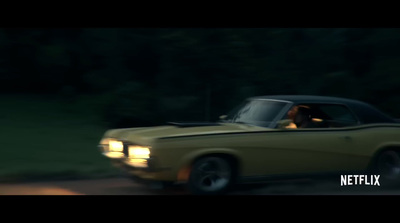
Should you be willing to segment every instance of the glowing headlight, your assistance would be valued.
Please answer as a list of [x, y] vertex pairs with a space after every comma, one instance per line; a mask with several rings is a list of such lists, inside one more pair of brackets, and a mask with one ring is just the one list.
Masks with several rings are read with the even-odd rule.
[[122, 154], [123, 150], [123, 143], [119, 141], [111, 140], [109, 142], [109, 150], [112, 152], [121, 152]]
[[137, 158], [141, 159], [145, 159], [149, 158], [150, 152], [149, 148], [148, 147], [134, 146], [129, 146], [129, 158], [137, 159]]
[[110, 158], [123, 158], [124, 156], [124, 154], [120, 152], [110, 152], [103, 154]]

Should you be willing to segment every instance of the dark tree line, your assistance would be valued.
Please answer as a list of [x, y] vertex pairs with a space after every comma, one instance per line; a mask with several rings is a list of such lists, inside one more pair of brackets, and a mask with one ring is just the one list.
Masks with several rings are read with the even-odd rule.
[[93, 112], [101, 112], [111, 126], [131, 126], [159, 124], [166, 121], [215, 119], [245, 98], [256, 95], [281, 94], [311, 94], [337, 96], [359, 99], [375, 105], [394, 116], [400, 117], [400, 101], [398, 87], [400, 83], [400, 29], [300, 28], [269, 28], [237, 29], [208, 28], [178, 29], [110, 28], [106, 29], [94, 28], [66, 28], [64, 29], [0, 29], [0, 92], [9, 93], [45, 94], [73, 101], [85, 95], [90, 95], [102, 103]]

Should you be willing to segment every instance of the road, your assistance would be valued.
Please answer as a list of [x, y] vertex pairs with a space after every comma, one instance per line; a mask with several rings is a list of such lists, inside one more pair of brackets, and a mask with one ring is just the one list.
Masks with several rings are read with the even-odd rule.
[[[129, 179], [125, 178], [109, 178], [107, 179], [81, 180], [59, 181], [39, 182], [12, 184], [0, 184], [0, 195], [186, 195], [188, 194], [183, 187], [175, 187], [163, 190], [151, 189], [143, 185], [136, 183]], [[332, 180], [324, 181], [313, 181], [306, 180], [302, 181], [291, 181], [271, 182], [267, 184], [247, 185], [236, 186], [228, 195], [400, 195], [400, 187], [394, 188], [389, 188], [366, 186], [355, 186], [341, 187], [339, 181]]]

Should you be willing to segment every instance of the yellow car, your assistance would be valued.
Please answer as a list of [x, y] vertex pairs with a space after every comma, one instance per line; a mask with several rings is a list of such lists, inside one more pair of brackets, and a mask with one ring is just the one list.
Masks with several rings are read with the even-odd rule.
[[224, 192], [232, 185], [238, 183], [272, 179], [279, 177], [313, 176], [323, 174], [342, 174], [375, 173], [380, 174], [382, 179], [398, 179], [400, 175], [400, 123], [372, 106], [360, 101], [334, 97], [316, 96], [282, 95], [284, 96], [261, 96], [248, 99], [227, 115], [221, 116], [221, 121], [214, 123], [169, 123], [165, 126], [107, 130], [99, 144], [102, 154], [109, 158], [114, 164], [136, 179], [147, 182], [184, 183], [193, 194], [216, 194]]

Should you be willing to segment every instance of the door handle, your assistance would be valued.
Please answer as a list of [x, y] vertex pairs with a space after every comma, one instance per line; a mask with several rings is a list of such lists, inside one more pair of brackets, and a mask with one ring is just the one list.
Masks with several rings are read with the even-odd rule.
[[341, 138], [348, 141], [352, 139], [350, 136], [342, 136]]

